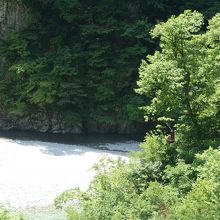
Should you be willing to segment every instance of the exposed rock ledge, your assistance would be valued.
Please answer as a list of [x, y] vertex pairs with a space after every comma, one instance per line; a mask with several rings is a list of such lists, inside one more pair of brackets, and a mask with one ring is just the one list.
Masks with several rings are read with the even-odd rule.
[[56, 133], [60, 133], [64, 134], [68, 133], [72, 134], [93, 133], [103, 133], [126, 134], [131, 134], [146, 133], [146, 124], [142, 123], [132, 123], [134, 124], [121, 123], [109, 124], [92, 121], [80, 122], [76, 123], [72, 123], [64, 121], [61, 117], [55, 116], [49, 118], [46, 114], [39, 113], [32, 115], [16, 118], [12, 118], [0, 116], [0, 130], [13, 130], [34, 131], [43, 132]]
[[0, 120], [0, 129], [3, 130], [11, 130], [15, 129], [20, 130], [37, 131], [41, 132], [62, 133], [72, 133], [77, 134], [82, 133], [82, 126], [80, 123], [72, 125], [72, 124], [64, 122], [64, 121], [57, 117], [50, 118], [45, 115], [45, 114], [40, 113], [32, 115], [23, 117], [15, 118], [1, 117]]

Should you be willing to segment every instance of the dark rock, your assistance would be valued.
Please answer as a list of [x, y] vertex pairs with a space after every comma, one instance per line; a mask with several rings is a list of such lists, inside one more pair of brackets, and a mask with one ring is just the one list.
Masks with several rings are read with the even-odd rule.
[[11, 130], [13, 129], [27, 131], [36, 131], [45, 133], [46, 132], [60, 134], [80, 134], [84, 133], [115, 134], [142, 134], [146, 133], [147, 127], [149, 130], [150, 126], [145, 123], [128, 123], [124, 122], [107, 124], [102, 122], [92, 121], [84, 121], [83, 124], [79, 122], [72, 123], [65, 121], [59, 114], [54, 114], [49, 116], [44, 113], [39, 113], [16, 118], [10, 117], [0, 116], [0, 130]]
[[67, 133], [78, 134], [82, 133], [82, 125], [78, 123], [76, 124], [70, 124], [59, 118], [56, 115], [51, 118], [48, 118], [45, 114], [39, 113], [38, 114], [28, 115], [30, 116], [25, 116], [14, 119], [6, 117], [1, 117], [0, 122], [0, 129], [3, 130], [10, 130], [14, 129], [26, 131], [37, 131], [42, 132], [59, 133], [63, 133], [63, 134]]
[[141, 134], [146, 133], [147, 128], [146, 123], [142, 122], [138, 123], [129, 123], [123, 122], [125, 123], [119, 122], [114, 124], [100, 123], [102, 122], [93, 121], [89, 121], [84, 123], [84, 128], [87, 133], [94, 133], [113, 134]]

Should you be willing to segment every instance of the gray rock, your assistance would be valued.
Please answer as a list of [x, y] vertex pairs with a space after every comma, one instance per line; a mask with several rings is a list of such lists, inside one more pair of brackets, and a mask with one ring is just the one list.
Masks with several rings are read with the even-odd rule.
[[5, 130], [10, 130], [14, 129], [21, 130], [36, 131], [40, 132], [61, 133], [66, 134], [64, 133], [81, 134], [82, 132], [82, 124], [78, 123], [74, 124], [71, 124], [66, 122], [61, 118], [56, 115], [52, 116], [54, 117], [49, 118], [45, 115], [47, 114], [37, 113], [39, 114], [35, 114], [27, 116], [19, 117], [20, 118], [13, 119], [9, 117], [1, 117], [0, 122], [0, 129]]
[[17, 1], [13, 2], [12, 0], [12, 2], [4, 0], [1, 0], [0, 3], [0, 34], [2, 34], [9, 29], [16, 29], [21, 28], [27, 25], [32, 19], [30, 11], [20, 2]]
[[48, 116], [43, 113], [34, 114], [17, 118], [6, 117], [4, 116], [0, 116], [0, 130], [11, 130], [13, 129], [31, 131], [36, 131], [45, 133], [46, 132], [58, 134], [58, 133], [63, 134], [81, 134], [85, 132], [89, 133], [112, 134], [131, 134], [146, 133], [146, 123], [129, 123], [123, 122], [112, 124], [101, 123], [96, 121], [87, 121], [83, 123], [78, 122], [72, 123], [65, 121], [59, 114], [55, 114]]

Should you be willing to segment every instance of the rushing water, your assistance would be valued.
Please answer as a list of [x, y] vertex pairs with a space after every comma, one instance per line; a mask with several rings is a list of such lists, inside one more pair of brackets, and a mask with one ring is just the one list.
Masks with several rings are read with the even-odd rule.
[[11, 208], [26, 213], [31, 220], [60, 220], [64, 219], [63, 213], [55, 211], [52, 206], [55, 197], [66, 190], [77, 186], [84, 190], [88, 187], [89, 183], [95, 174], [90, 169], [104, 154], [113, 158], [120, 156], [127, 158], [128, 151], [138, 149], [138, 140], [132, 138], [121, 136], [85, 136], [41, 135], [28, 133], [14, 132], [1, 132], [0, 143], [0, 203], [9, 204]]

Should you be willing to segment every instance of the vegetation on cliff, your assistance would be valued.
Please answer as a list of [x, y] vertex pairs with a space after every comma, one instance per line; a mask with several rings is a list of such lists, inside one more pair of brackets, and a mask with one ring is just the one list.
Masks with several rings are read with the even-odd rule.
[[150, 0], [146, 1], [141, 0], [133, 1], [89, 1], [65, 0], [31, 1], [21, 0], [17, 1], [3, 0], [9, 4], [23, 4], [30, 14], [29, 25], [24, 28], [9, 31], [5, 33], [0, 42], [1, 65], [0, 72], [0, 111], [16, 117], [40, 112], [46, 114], [50, 119], [55, 112], [69, 122], [78, 123], [89, 121], [110, 125], [115, 124], [130, 124], [143, 121], [143, 113], [137, 108], [144, 104], [146, 98], [136, 94], [134, 90], [138, 76], [138, 68], [140, 61], [145, 55], [153, 52], [157, 46], [157, 40], [152, 40], [149, 33], [153, 25], [173, 14], [177, 14], [186, 8], [198, 9], [205, 12], [207, 18], [213, 15], [220, 7], [218, 1], [201, 1], [197, 3], [193, 1], [168, 1], [160, 0], [154, 1]]

